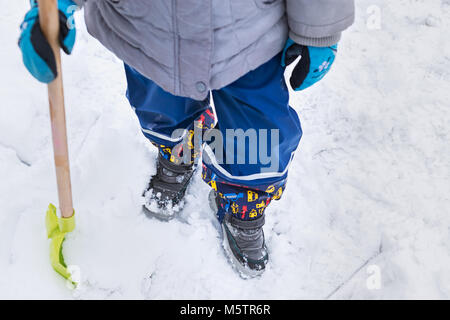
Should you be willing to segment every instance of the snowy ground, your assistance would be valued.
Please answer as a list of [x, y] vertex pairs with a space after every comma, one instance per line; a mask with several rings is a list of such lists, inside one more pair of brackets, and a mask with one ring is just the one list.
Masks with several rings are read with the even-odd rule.
[[[64, 246], [68, 263], [79, 267], [83, 283], [78, 291], [71, 291], [49, 265], [44, 216], [48, 202], [57, 200], [45, 87], [35, 81], [26, 73], [16, 44], [19, 32], [19, 26], [29, 2], [0, 0], [0, 37], [2, 41], [0, 52], [0, 229], [0, 298], [158, 299], [162, 298], [287, 299], [309, 298], [318, 299], [450, 298], [450, 43], [450, 0], [358, 0], [357, 23], [343, 36], [336, 64], [326, 80], [306, 92], [292, 95], [292, 104], [301, 116], [304, 136], [292, 167], [287, 190], [282, 201], [273, 204], [268, 210], [265, 230], [271, 257], [270, 267], [260, 279], [243, 280], [230, 268], [219, 242], [217, 230], [206, 200], [208, 189], [197, 174], [187, 197], [187, 205], [178, 220], [167, 223], [146, 219], [140, 209], [140, 195], [155, 167], [156, 151], [142, 136], [136, 119], [124, 96], [125, 84], [122, 64], [87, 34], [80, 14], [77, 18], [79, 34], [73, 56], [64, 60], [67, 114], [74, 198], [77, 215], [77, 227]], [[367, 10], [380, 8], [381, 29], [374, 28]], [[376, 278], [378, 270], [381, 277], [381, 289], [371, 290], [366, 281]]]

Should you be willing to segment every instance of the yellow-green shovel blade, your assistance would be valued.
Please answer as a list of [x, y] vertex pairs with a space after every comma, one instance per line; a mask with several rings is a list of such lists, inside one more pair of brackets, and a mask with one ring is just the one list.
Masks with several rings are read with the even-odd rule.
[[46, 221], [47, 235], [50, 240], [51, 238], [50, 251], [50, 258], [51, 264], [54, 270], [66, 279], [70, 280], [74, 284], [75, 284], [71, 278], [71, 275], [67, 268], [62, 252], [62, 245], [65, 239], [65, 234], [74, 230], [75, 226], [75, 215], [69, 218], [58, 218], [56, 211], [56, 207], [52, 204], [50, 204], [47, 211], [46, 216]]

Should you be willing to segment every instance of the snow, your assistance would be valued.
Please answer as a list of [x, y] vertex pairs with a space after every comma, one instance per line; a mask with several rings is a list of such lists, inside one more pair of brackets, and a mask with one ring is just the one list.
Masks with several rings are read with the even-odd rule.
[[[87, 299], [194, 299], [383, 299], [450, 298], [450, 111], [450, 42], [450, 1], [426, 0], [358, 0], [357, 21], [343, 37], [335, 65], [323, 82], [304, 92], [292, 94], [291, 99], [302, 120], [304, 135], [291, 168], [287, 191], [281, 201], [274, 202], [268, 209], [265, 230], [271, 261], [266, 273], [258, 279], [243, 280], [230, 266], [223, 252], [217, 224], [208, 206], [208, 187], [196, 174], [179, 218], [168, 223], [146, 218], [141, 209], [141, 194], [155, 169], [156, 150], [140, 133], [138, 122], [124, 95], [126, 83], [121, 62], [86, 33], [81, 14], [77, 15], [78, 37], [73, 56], [63, 58], [71, 171], [77, 226], [64, 245], [65, 260], [80, 272], [82, 281], [79, 290], [69, 290], [64, 281], [50, 268], [44, 222], [45, 212], [49, 202], [57, 203], [46, 89], [29, 76], [22, 64], [17, 42], [20, 23], [28, 6], [27, 1], [0, 1], [0, 35], [2, 42], [0, 53], [0, 94], [2, 102], [0, 108], [0, 298]], [[379, 29], [370, 24], [374, 13], [379, 12], [381, 20]], [[382, 283], [374, 289], [369, 282], [378, 271]]]

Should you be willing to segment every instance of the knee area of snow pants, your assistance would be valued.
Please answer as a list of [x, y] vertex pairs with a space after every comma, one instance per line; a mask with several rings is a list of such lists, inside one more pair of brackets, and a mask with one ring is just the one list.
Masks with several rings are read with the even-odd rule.
[[[243, 220], [259, 218], [272, 200], [280, 198], [285, 188], [289, 166], [302, 135], [302, 131], [299, 119], [294, 109], [288, 105], [289, 96], [284, 77], [284, 69], [280, 64], [280, 54], [264, 64], [223, 88], [211, 92], [217, 119], [214, 131], [215, 116], [212, 111], [209, 98], [199, 101], [184, 97], [175, 96], [167, 92], [129, 66], [124, 65], [128, 84], [127, 96], [138, 117], [143, 134], [153, 143], [158, 146], [161, 154], [175, 162], [180, 159], [180, 144], [187, 139], [192, 146], [195, 128], [199, 129], [203, 138], [203, 146], [202, 177], [219, 195], [219, 216], [220, 221], [227, 212]], [[196, 158], [199, 153], [191, 151]], [[217, 140], [222, 140], [218, 145]]]

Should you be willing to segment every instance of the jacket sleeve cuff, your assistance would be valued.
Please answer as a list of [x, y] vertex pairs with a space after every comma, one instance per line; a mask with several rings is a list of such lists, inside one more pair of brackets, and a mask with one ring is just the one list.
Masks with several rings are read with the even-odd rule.
[[306, 37], [296, 34], [292, 31], [289, 32], [289, 37], [295, 42], [302, 45], [307, 46], [322, 47], [326, 47], [331, 46], [339, 42], [339, 41], [341, 37], [341, 33], [340, 32], [336, 34], [330, 36], [319, 38], [312, 38]]
[[72, 0], [81, 8], [83, 7], [85, 2], [87, 1], [85, 0]]

